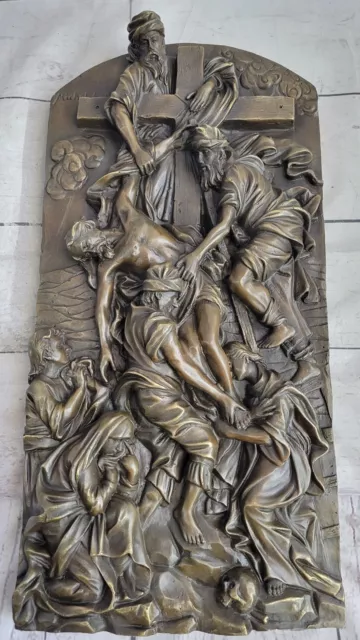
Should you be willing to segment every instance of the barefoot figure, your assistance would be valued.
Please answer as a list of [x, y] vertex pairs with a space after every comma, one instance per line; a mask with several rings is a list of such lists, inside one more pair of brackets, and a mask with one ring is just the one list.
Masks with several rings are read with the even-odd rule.
[[252, 451], [234, 492], [226, 528], [227, 533], [235, 540], [238, 549], [250, 544], [255, 550], [255, 556], [261, 559], [260, 570], [269, 595], [277, 596], [282, 594], [287, 585], [304, 588], [311, 588], [334, 597], [340, 597], [341, 582], [322, 570], [323, 552], [321, 532], [312, 496], [322, 495], [324, 489], [319, 477], [318, 460], [328, 452], [328, 446], [321, 433], [315, 412], [309, 400], [290, 382], [285, 384], [280, 375], [264, 366], [259, 355], [252, 352], [242, 344], [235, 342], [225, 346], [236, 378], [247, 382], [246, 396], [247, 402], [251, 407], [249, 425], [243, 424], [243, 430], [237, 432], [227, 425], [222, 428], [221, 435], [240, 439], [258, 445]]
[[[203, 544], [204, 537], [196, 522], [195, 511], [200, 496], [211, 489], [213, 468], [217, 457], [218, 439], [209, 419], [189, 401], [185, 388], [189, 386], [201, 391], [213, 400], [223, 413], [225, 419], [233, 423], [240, 419], [244, 409], [217, 386], [192, 362], [178, 334], [179, 321], [184, 320], [183, 316], [190, 308], [191, 288], [179, 276], [177, 270], [170, 265], [161, 265], [149, 270], [143, 285], [143, 292], [132, 305], [126, 317], [124, 333], [124, 345], [128, 358], [128, 367], [121, 379], [114, 397], [116, 407], [130, 411], [132, 407], [149, 422], [154, 424], [183, 448], [188, 455], [188, 465], [183, 492], [183, 500], [177, 516], [181, 531], [186, 541], [195, 544]], [[162, 495], [158, 490], [156, 500], [153, 489], [149, 487], [150, 495], [146, 490], [139, 509], [148, 512], [147, 501], [151, 499], [153, 510], [162, 503]]]
[[309, 233], [311, 218], [309, 211], [302, 207], [297, 199], [274, 187], [265, 175], [265, 166], [260, 158], [250, 155], [235, 159], [228, 141], [219, 129], [210, 126], [194, 127], [188, 141], [198, 165], [202, 190], [213, 188], [219, 192], [220, 198], [218, 206], [218, 224], [210, 230], [204, 241], [189, 255], [181, 259], [179, 263], [183, 276], [187, 279], [194, 277], [206, 255], [234, 231], [236, 239], [242, 246], [233, 259], [233, 266], [228, 282], [231, 291], [240, 298], [272, 332], [260, 343], [263, 348], [278, 347], [293, 337], [295, 330], [280, 312], [275, 301], [264, 283], [283, 266], [293, 259], [297, 260], [314, 246]]
[[[144, 96], [162, 96], [176, 92], [176, 66], [173, 59], [166, 54], [164, 26], [158, 14], [152, 11], [144, 11], [134, 16], [128, 26], [129, 42], [129, 65], [121, 75], [117, 86], [107, 101], [105, 107], [106, 115], [113, 126], [119, 133], [123, 141], [116, 162], [102, 181], [103, 186], [109, 182], [113, 184], [122, 174], [125, 157], [132, 162], [143, 177], [140, 196], [140, 208], [156, 222], [172, 222], [175, 180], [175, 169], [174, 154], [168, 153], [160, 164], [153, 150], [170, 136], [172, 127], [168, 120], [162, 120], [160, 112], [156, 122], [139, 117], [139, 106]], [[209, 60], [204, 64], [203, 79], [199, 86], [186, 97], [177, 118], [177, 128], [191, 120], [198, 124], [206, 123], [218, 126], [229, 112], [238, 95], [238, 82], [234, 63], [221, 55]], [[102, 207], [99, 218], [100, 226], [106, 227], [110, 221], [114, 192], [105, 189], [102, 194]], [[88, 192], [88, 200], [93, 203], [94, 191], [92, 186]]]

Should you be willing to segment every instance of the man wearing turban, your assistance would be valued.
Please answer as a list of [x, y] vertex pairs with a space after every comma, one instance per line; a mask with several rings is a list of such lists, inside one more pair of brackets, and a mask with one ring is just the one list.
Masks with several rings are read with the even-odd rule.
[[[218, 451], [218, 440], [206, 412], [195, 409], [189, 400], [189, 386], [201, 391], [217, 404], [230, 422], [235, 422], [242, 408], [207, 377], [193, 361], [178, 335], [179, 326], [185, 321], [192, 307], [192, 300], [196, 295], [196, 283], [189, 286], [179, 276], [177, 269], [170, 265], [163, 264], [149, 270], [138, 300], [133, 303], [125, 321], [124, 345], [128, 358], [128, 368], [119, 383], [114, 400], [118, 408], [136, 411], [136, 420], [141, 424], [142, 419], [158, 427], [163, 433], [164, 449], [160, 446], [154, 459], [145, 492], [140, 505], [140, 511], [145, 517], [164, 501], [170, 503], [172, 495], [173, 482], [165, 484], [164, 471], [174, 480], [181, 480], [182, 470], [177, 464], [171, 470], [171, 463], [164, 470], [163, 463], [171, 447], [171, 441], [178, 444], [189, 456], [182, 504], [177, 515], [179, 526], [186, 541], [193, 544], [203, 544], [204, 537], [196, 522], [195, 509], [201, 495], [211, 490], [212, 474]], [[162, 468], [162, 478], [155, 471]]]
[[[238, 247], [233, 259], [233, 267], [228, 282], [231, 289], [271, 331], [260, 344], [264, 348], [277, 347], [290, 340], [295, 335], [295, 327], [282, 314], [265, 283], [281, 268], [295, 261], [295, 290], [293, 294], [303, 297], [308, 293], [306, 276], [298, 260], [313, 248], [314, 244], [309, 232], [312, 218], [321, 199], [302, 186], [286, 192], [276, 189], [267, 177], [264, 163], [259, 156], [249, 150], [249, 135], [247, 150], [239, 157], [233, 151], [224, 135], [218, 128], [206, 125], [192, 129], [187, 142], [196, 158], [202, 189], [212, 188], [219, 191], [218, 222], [199, 246], [190, 254], [181, 260], [180, 269], [185, 279], [192, 279], [206, 255], [233, 232]], [[296, 317], [295, 311], [287, 308], [286, 316], [292, 313], [295, 322], [304, 325], [304, 321]], [[305, 287], [299, 292], [301, 283]]]
[[[175, 92], [175, 77], [173, 61], [167, 58], [164, 37], [164, 26], [157, 13], [150, 11], [144, 11], [133, 17], [128, 26], [129, 40], [129, 56], [130, 64], [120, 77], [118, 85], [106, 103], [105, 110], [110, 121], [119, 132], [127, 148], [121, 147], [116, 163], [104, 181], [113, 183], [117, 175], [118, 181], [124, 173], [124, 167], [131, 165], [131, 170], [137, 169], [143, 177], [141, 195], [141, 208], [155, 221], [171, 222], [174, 193], [174, 159], [171, 153], [159, 162], [154, 155], [154, 147], [171, 136], [171, 126], [164, 124], [149, 124], [140, 120], [137, 112], [140, 101], [145, 94], [161, 95]], [[203, 84], [184, 106], [184, 112], [176, 126], [184, 126], [189, 118], [198, 123], [206, 122], [216, 125], [220, 124], [230, 110], [239, 93], [234, 64], [221, 57], [217, 57], [205, 64]], [[91, 203], [99, 199], [99, 187], [103, 190], [100, 199], [108, 198], [103, 177], [102, 184], [89, 188], [88, 198]]]

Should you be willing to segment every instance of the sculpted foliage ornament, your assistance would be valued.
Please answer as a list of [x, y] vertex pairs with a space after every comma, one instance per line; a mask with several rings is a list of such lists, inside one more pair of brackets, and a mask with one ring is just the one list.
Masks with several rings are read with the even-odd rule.
[[252, 630], [299, 629], [343, 625], [344, 600], [339, 567], [338, 527], [329, 395], [321, 176], [316, 89], [281, 66], [244, 51], [209, 45], [164, 45], [164, 26], [158, 14], [146, 10], [129, 22], [129, 55], [104, 63], [71, 82], [52, 101], [48, 139], [49, 174], [44, 203], [44, 236], [36, 328], [29, 347], [31, 366], [26, 402], [24, 519], [18, 579], [12, 602], [16, 627], [31, 630], [147, 635], [158, 632], [185, 633], [195, 629], [224, 635], [248, 635]]

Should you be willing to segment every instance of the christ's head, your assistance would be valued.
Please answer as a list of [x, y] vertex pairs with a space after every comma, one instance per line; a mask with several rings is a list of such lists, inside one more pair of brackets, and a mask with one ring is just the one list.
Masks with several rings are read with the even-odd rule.
[[118, 239], [113, 234], [109, 234], [106, 230], [102, 230], [98, 229], [94, 221], [82, 219], [74, 224], [65, 237], [66, 245], [74, 260], [83, 263], [93, 258], [98, 258], [99, 260], [110, 259], [114, 257], [114, 246]]
[[164, 26], [158, 14], [151, 11], [143, 11], [132, 19], [128, 26], [129, 38], [130, 43], [129, 48], [129, 56], [131, 61], [137, 60], [150, 69], [156, 78], [165, 79], [167, 72], [167, 60], [166, 55]]
[[227, 161], [231, 154], [231, 148], [227, 140], [220, 130], [215, 127], [205, 125], [195, 127], [189, 131], [189, 135], [187, 140], [187, 144], [195, 158], [199, 173], [200, 181], [202, 189], [206, 191], [212, 188], [219, 188], [222, 181]]

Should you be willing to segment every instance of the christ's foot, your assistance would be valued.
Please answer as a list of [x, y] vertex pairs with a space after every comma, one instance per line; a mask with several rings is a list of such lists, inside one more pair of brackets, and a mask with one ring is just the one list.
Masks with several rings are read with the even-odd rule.
[[204, 544], [205, 540], [203, 535], [196, 523], [192, 512], [181, 509], [175, 512], [175, 516], [179, 526], [182, 534], [186, 542], [200, 546]]
[[293, 327], [283, 324], [277, 326], [273, 328], [270, 334], [261, 340], [259, 344], [260, 348], [267, 349], [278, 347], [288, 340], [293, 337], [295, 333], [295, 329]]
[[282, 595], [286, 587], [285, 583], [277, 579], [269, 579], [266, 584], [267, 593], [271, 596], [278, 596]]

